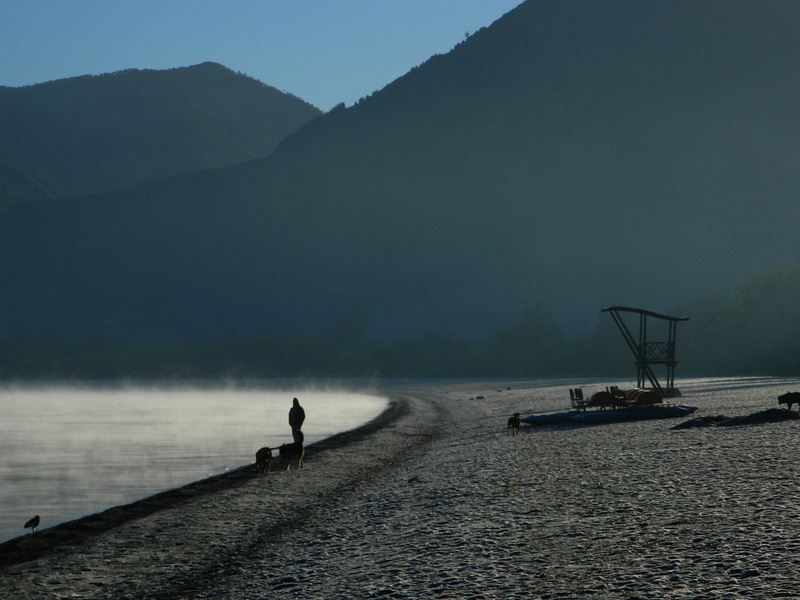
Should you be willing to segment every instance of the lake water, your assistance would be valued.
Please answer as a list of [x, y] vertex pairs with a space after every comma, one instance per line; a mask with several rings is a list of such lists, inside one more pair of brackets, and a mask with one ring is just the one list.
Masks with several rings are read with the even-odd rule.
[[0, 387], [0, 542], [27, 533], [21, 526], [35, 514], [40, 515], [42, 529], [170, 489], [253, 462], [255, 451], [262, 446], [274, 447], [292, 440], [287, 413], [296, 396], [308, 414], [303, 429], [306, 445], [369, 421], [385, 409], [387, 400], [376, 395], [338, 391], [175, 387], [170, 388], [79, 386], [71, 387]]

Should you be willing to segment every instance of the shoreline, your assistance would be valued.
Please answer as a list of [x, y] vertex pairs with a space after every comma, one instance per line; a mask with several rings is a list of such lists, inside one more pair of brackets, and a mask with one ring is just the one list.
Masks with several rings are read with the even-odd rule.
[[[177, 487], [163, 491], [129, 503], [112, 507], [38, 531], [34, 534], [24, 534], [0, 543], [0, 577], [4, 568], [42, 558], [57, 551], [63, 546], [79, 546], [91, 543], [93, 539], [117, 527], [162, 511], [173, 509], [192, 501], [225, 490], [234, 490], [256, 479], [254, 462]], [[305, 447], [306, 459], [313, 458], [324, 452], [343, 447], [363, 439], [408, 414], [409, 410], [409, 399], [401, 398], [390, 398], [387, 406], [378, 416], [356, 428], [335, 434]], [[273, 472], [280, 468], [281, 462], [278, 458], [273, 464]]]
[[[0, 568], [0, 589], [14, 600], [263, 600], [376, 598], [449, 600], [523, 597], [544, 600], [592, 597], [601, 600], [723, 600], [733, 598], [792, 598], [797, 596], [800, 537], [792, 524], [799, 513], [795, 500], [800, 467], [789, 452], [776, 452], [777, 441], [790, 449], [800, 442], [800, 420], [736, 427], [671, 429], [681, 419], [580, 426], [523, 427], [518, 436], [507, 435], [506, 421], [513, 412], [563, 405], [567, 383], [474, 381], [461, 383], [420, 385], [393, 391], [392, 398], [409, 409], [389, 423], [343, 445], [311, 455], [304, 471], [278, 472], [200, 496], [102, 532], [86, 543], [63, 544], [38, 559]], [[783, 379], [767, 385], [722, 385], [710, 380], [694, 382], [692, 401], [712, 415], [725, 406], [745, 414], [775, 403], [775, 396], [787, 386]]]

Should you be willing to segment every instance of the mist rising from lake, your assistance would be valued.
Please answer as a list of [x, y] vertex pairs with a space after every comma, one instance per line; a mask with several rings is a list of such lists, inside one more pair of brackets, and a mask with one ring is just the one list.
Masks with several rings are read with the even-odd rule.
[[83, 387], [12, 387], [0, 389], [0, 486], [2, 493], [0, 508], [0, 542], [24, 534], [23, 523], [38, 513], [44, 528], [175, 487], [254, 461], [255, 450], [263, 446], [274, 447], [292, 440], [287, 413], [295, 396], [308, 413], [303, 429], [306, 445], [360, 425], [378, 415], [386, 407], [386, 399], [362, 393], [336, 391], [209, 388], [119, 388]]

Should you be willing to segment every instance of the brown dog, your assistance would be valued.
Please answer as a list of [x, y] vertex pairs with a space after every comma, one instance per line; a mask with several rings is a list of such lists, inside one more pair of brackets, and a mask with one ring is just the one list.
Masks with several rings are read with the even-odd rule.
[[271, 448], [265, 447], [258, 450], [256, 454], [256, 470], [257, 474], [269, 472], [271, 468], [272, 458], [272, 452]]

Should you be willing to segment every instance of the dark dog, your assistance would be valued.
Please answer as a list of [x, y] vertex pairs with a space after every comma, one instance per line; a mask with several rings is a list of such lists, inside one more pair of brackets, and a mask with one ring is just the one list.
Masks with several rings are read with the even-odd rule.
[[514, 413], [514, 415], [508, 419], [507, 426], [507, 435], [518, 435], [519, 430], [520, 426], [520, 413]]
[[270, 472], [272, 459], [272, 448], [265, 447], [258, 450], [256, 454], [256, 468], [257, 474]]
[[800, 392], [789, 392], [778, 396], [778, 403], [787, 405], [789, 411], [791, 411], [793, 404], [797, 404], [800, 408]]
[[296, 459], [297, 467], [298, 469], [303, 468], [304, 464], [303, 460], [304, 456], [304, 447], [302, 443], [296, 442], [288, 444], [282, 444], [279, 448], [279, 452], [281, 459], [285, 462], [287, 472], [291, 467], [292, 461]]

